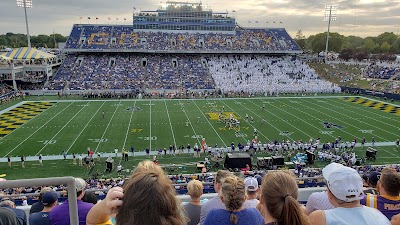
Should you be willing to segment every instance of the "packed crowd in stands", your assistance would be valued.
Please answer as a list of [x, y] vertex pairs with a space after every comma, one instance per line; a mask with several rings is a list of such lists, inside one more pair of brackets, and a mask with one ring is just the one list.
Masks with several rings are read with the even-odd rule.
[[200, 56], [171, 56], [149, 55], [127, 55], [119, 54], [117, 55], [90, 55], [78, 56], [76, 55], [67, 57], [62, 66], [54, 78], [49, 84], [47, 88], [51, 90], [60, 90], [67, 86], [69, 90], [93, 90], [116, 89], [131, 89], [135, 90], [143, 88], [144, 82], [147, 89], [178, 89], [183, 86], [186, 89], [215, 89], [212, 77], [209, 74], [208, 70], [202, 65]]
[[13, 89], [8, 86], [7, 84], [1, 83], [0, 84], [0, 96], [6, 95], [13, 92]]
[[227, 50], [267, 50], [272, 51], [283, 50], [287, 51], [300, 50], [300, 48], [288, 34], [285, 29], [280, 28], [260, 29], [252, 29], [236, 31], [236, 34], [219, 34], [179, 33], [157, 32], [135, 32], [131, 26], [124, 26], [112, 25], [108, 26], [80, 25], [74, 25], [65, 48], [76, 49], [133, 49], [156, 50], [216, 50], [220, 51]]
[[[104, 180], [85, 180], [75, 177], [79, 224], [145, 224], [190, 225], [194, 224], [209, 225], [220, 225], [231, 224], [235, 225], [254, 224], [264, 225], [283, 224], [306, 225], [338, 224], [349, 225], [359, 224], [368, 225], [380, 224], [385, 225], [398, 225], [400, 210], [396, 205], [400, 204], [400, 178], [399, 167], [387, 166], [352, 168], [335, 163], [331, 163], [318, 172], [326, 182], [327, 191], [315, 192], [309, 196], [306, 205], [302, 206], [298, 201], [299, 193], [299, 187], [294, 174], [288, 170], [270, 171], [250, 176], [243, 172], [238, 174], [223, 170], [219, 170], [216, 174], [195, 176], [166, 176], [162, 168], [151, 161], [141, 161], [128, 179]], [[60, 197], [65, 196], [66, 190], [64, 186], [52, 187], [24, 188], [3, 190], [3, 194], [40, 192], [39, 199], [30, 207], [29, 224], [69, 224], [69, 202]], [[15, 207], [15, 203], [5, 196], [0, 203], [0, 219], [2, 224], [27, 224], [28, 219], [23, 211]], [[184, 180], [188, 182], [187, 193], [190, 197], [190, 201], [184, 205], [176, 196], [176, 189], [171, 185], [175, 180]], [[203, 185], [205, 180], [213, 183], [212, 188], [218, 195], [205, 201], [200, 201], [205, 189]], [[103, 200], [99, 201], [88, 189], [93, 188], [105, 188], [107, 193], [100, 191]], [[23, 196], [21, 201], [24, 205], [28, 204], [27, 198]], [[59, 206], [59, 200], [64, 202]], [[352, 213], [350, 218], [346, 213]], [[0, 182], [6, 181], [2, 178]]]
[[319, 79], [315, 71], [306, 64], [297, 59], [290, 57], [253, 56], [245, 55], [237, 55], [235, 56], [214, 56], [209, 58], [208, 63], [210, 72], [216, 83], [216, 86], [224, 92], [235, 92], [264, 93], [268, 93], [269, 95], [287, 93], [340, 93], [340, 87], [329, 82]]
[[379, 64], [378, 64], [372, 64], [365, 68], [365, 76], [369, 78], [380, 79], [389, 79], [396, 75], [399, 75], [400, 77], [400, 65]]

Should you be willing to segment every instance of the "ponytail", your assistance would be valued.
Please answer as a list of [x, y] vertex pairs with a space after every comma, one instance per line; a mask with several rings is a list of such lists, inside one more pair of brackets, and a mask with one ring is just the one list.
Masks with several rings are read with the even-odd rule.
[[308, 222], [305, 217], [300, 205], [299, 204], [295, 198], [294, 198], [290, 195], [286, 195], [286, 196], [282, 198], [284, 199], [283, 204], [281, 216], [282, 217], [278, 219], [284, 223], [282, 224], [299, 225], [303, 225], [308, 224]]
[[234, 225], [236, 225], [238, 221], [238, 216], [233, 213], [233, 211], [230, 211], [230, 222]]

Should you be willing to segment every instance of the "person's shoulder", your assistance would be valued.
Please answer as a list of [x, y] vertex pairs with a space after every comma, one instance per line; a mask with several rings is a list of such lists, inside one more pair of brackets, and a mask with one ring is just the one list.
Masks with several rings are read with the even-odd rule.
[[324, 210], [317, 210], [313, 212], [309, 215], [310, 220], [313, 225], [325, 225], [326, 223], [326, 215]]

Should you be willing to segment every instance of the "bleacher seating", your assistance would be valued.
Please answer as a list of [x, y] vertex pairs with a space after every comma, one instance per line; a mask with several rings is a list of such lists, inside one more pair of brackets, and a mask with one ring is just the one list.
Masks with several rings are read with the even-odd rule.
[[389, 79], [393, 76], [399, 73], [400, 73], [400, 66], [398, 65], [384, 65], [372, 64], [365, 69], [365, 74], [368, 78], [381, 79]]
[[183, 51], [198, 50], [213, 51], [218, 50], [222, 51], [239, 50], [249, 50], [254, 51], [263, 50], [274, 51], [278, 50], [291, 51], [297, 51], [301, 50], [284, 28], [262, 29], [249, 29], [236, 31], [236, 34], [216, 34], [212, 33], [206, 34], [184, 32], [180, 33], [156, 32], [151, 31], [145, 32], [134, 31], [133, 27], [120, 25], [74, 25], [66, 45], [66, 49], [119, 49], [142, 50], [179, 50]]

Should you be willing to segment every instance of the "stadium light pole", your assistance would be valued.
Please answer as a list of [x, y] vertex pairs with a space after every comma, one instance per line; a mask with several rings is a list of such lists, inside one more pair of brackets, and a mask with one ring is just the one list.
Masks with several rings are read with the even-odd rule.
[[336, 21], [337, 17], [337, 13], [338, 5], [326, 5], [325, 8], [325, 12], [324, 21], [328, 21], [328, 29], [326, 42], [325, 55], [325, 63], [327, 63], [328, 57], [329, 38], [330, 33], [330, 29], [331, 21]]
[[27, 8], [32, 8], [32, 0], [16, 0], [17, 6], [17, 7], [21, 7], [24, 8], [25, 15], [26, 27], [27, 31], [27, 35], [28, 47], [31, 48], [30, 36], [29, 31], [28, 21], [27, 14]]

